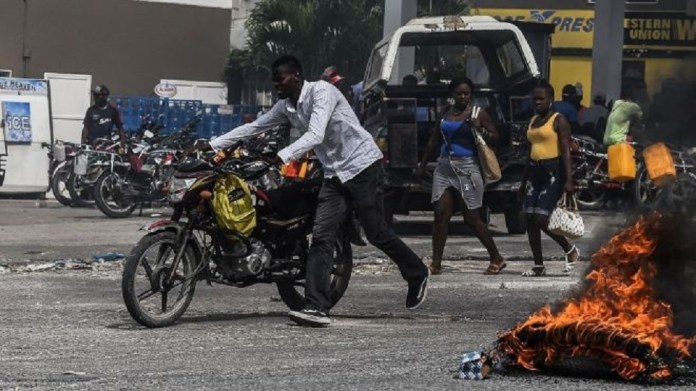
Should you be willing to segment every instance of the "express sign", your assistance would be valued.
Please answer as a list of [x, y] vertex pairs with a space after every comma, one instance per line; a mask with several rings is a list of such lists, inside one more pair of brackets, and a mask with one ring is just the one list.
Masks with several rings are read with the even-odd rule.
[[[683, 12], [626, 11], [624, 26], [624, 44], [630, 46], [640, 45], [696, 47], [696, 18], [688, 16]], [[499, 20], [506, 21], [526, 21], [546, 23], [552, 23], [557, 26], [553, 39], [553, 46], [559, 48], [592, 48], [594, 25], [594, 10], [565, 10], [543, 9], [479, 9], [480, 14], [492, 16]]]

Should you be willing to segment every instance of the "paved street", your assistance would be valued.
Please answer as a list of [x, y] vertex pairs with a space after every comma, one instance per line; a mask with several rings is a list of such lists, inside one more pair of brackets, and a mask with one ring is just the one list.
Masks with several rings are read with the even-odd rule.
[[[198, 284], [195, 299], [180, 323], [170, 328], [152, 330], [139, 327], [126, 312], [120, 293], [120, 263], [95, 264], [91, 269], [32, 272], [12, 272], [22, 265], [91, 258], [95, 254], [111, 251], [126, 253], [141, 234], [137, 228], [154, 217], [135, 217], [123, 220], [108, 220], [96, 210], [64, 208], [50, 202], [46, 208], [37, 208], [32, 201], [0, 201], [0, 332], [4, 336], [0, 349], [0, 389], [81, 390], [141, 389], [364, 390], [564, 389], [631, 390], [640, 386], [613, 380], [593, 380], [525, 373], [494, 374], [488, 381], [454, 380], [459, 356], [466, 351], [485, 348], [495, 341], [497, 332], [512, 326], [542, 305], [560, 300], [579, 285], [583, 267], [566, 276], [560, 274], [561, 262], [549, 261], [550, 276], [528, 280], [519, 275], [529, 264], [526, 237], [506, 235], [499, 217], [492, 219], [497, 241], [509, 267], [499, 276], [482, 276], [485, 255], [475, 238], [463, 235], [461, 227], [452, 227], [457, 232], [448, 244], [444, 275], [433, 277], [426, 303], [414, 312], [404, 309], [405, 286], [394, 266], [380, 260], [380, 254], [370, 247], [356, 251], [357, 266], [346, 295], [332, 312], [336, 323], [326, 329], [306, 329], [291, 325], [272, 285], [260, 285], [242, 289]], [[428, 216], [401, 218], [397, 226], [409, 244], [425, 257], [430, 248]], [[586, 221], [592, 233], [580, 243], [585, 253], [624, 223], [619, 215], [587, 214]], [[549, 256], [559, 256], [561, 252], [546, 242]], [[167, 212], [148, 210], [146, 214]]]

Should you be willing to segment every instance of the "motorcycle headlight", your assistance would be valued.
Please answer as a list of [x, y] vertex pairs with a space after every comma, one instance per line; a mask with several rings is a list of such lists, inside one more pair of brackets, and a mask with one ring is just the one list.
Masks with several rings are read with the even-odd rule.
[[195, 183], [196, 179], [194, 178], [172, 178], [170, 182], [170, 186], [168, 196], [169, 201], [175, 203], [181, 202], [186, 191]]

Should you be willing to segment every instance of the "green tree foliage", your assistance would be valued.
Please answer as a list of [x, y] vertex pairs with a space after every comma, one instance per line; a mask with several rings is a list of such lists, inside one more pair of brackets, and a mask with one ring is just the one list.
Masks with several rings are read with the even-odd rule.
[[247, 22], [248, 37], [246, 49], [231, 52], [228, 72], [243, 72], [269, 66], [276, 57], [285, 54], [292, 54], [298, 57], [303, 64], [305, 77], [311, 80], [318, 79], [325, 67], [334, 64], [351, 83], [361, 80], [372, 47], [381, 38], [384, 0], [264, 0], [257, 4]]
[[[249, 75], [257, 76], [269, 72], [268, 68], [275, 58], [284, 54], [292, 54], [298, 57], [303, 64], [305, 77], [310, 80], [317, 80], [326, 66], [335, 65], [343, 76], [347, 77], [351, 84], [362, 80], [366, 64], [373, 47], [382, 37], [384, 0], [263, 0], [257, 4], [247, 21], [248, 39], [245, 49], [231, 51], [226, 72], [227, 79], [236, 78], [239, 83]], [[469, 0], [417, 0], [418, 16], [439, 15], [460, 15], [469, 13]]]
[[469, 13], [470, 7], [470, 1], [466, 0], [417, 0], [418, 16], [429, 16], [452, 15], [464, 15]]

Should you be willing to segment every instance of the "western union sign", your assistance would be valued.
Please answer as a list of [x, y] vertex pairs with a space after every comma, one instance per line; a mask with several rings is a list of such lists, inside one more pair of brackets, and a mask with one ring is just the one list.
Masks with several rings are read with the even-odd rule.
[[639, 13], [633, 12], [626, 12], [624, 27], [624, 45], [650, 45], [679, 46], [694, 46], [696, 43], [696, 18], [686, 16], [682, 13], [672, 12], [656, 12], [652, 13], [644, 12]]
[[[696, 47], [696, 18], [687, 16], [682, 12], [626, 11], [624, 23], [624, 46], [663, 46]], [[525, 21], [551, 23], [556, 24], [556, 29], [553, 39], [553, 47], [558, 48], [591, 48], [593, 44], [594, 24], [594, 10], [518, 9], [487, 9], [478, 9], [479, 14], [492, 16], [502, 21]]]

